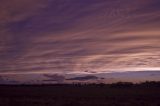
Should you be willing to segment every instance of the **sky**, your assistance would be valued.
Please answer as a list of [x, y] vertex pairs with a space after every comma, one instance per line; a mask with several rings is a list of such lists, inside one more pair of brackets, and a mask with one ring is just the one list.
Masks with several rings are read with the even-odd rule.
[[[94, 74], [98, 75], [102, 73], [126, 72], [141, 71], [157, 71], [156, 74], [160, 69], [160, 0], [0, 0], [0, 76], [2, 77], [7, 76], [7, 79], [11, 74], [13, 78], [15, 75], [30, 76], [29, 79], [33, 79], [36, 75], [41, 74], [44, 76], [50, 74], [55, 78], [60, 77], [63, 79], [59, 74], [63, 76], [70, 75], [74, 76], [79, 75]], [[92, 79], [96, 79], [94, 76], [88, 76]], [[18, 77], [14, 78], [18, 80]]]

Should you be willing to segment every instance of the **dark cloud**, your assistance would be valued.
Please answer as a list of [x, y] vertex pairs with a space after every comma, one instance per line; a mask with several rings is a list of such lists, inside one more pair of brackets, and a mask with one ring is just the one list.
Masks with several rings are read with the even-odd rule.
[[77, 77], [66, 79], [67, 80], [73, 80], [84, 81], [93, 80], [97, 80], [99, 78], [95, 76], [84, 76], [82, 77]]
[[2, 76], [0, 76], [0, 84], [2, 84], [6, 83], [6, 82]]
[[17, 81], [14, 79], [8, 79], [7, 77], [1, 76], [0, 77], [0, 84], [19, 84], [19, 81]]
[[49, 81], [53, 82], [57, 82], [60, 83], [64, 82], [65, 78], [64, 76], [55, 74], [54, 75], [50, 74], [45, 74], [42, 76], [49, 78], [46, 80], [42, 80], [44, 81], [51, 82]]

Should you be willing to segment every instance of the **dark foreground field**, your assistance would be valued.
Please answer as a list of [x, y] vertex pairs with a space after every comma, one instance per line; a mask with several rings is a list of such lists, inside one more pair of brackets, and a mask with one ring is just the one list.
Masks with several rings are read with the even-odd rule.
[[146, 84], [136, 85], [124, 84], [106, 85], [102, 84], [96, 85], [92, 84], [94, 85], [33, 85], [15, 85], [9, 86], [1, 85], [0, 88], [0, 106], [160, 106], [160, 86], [155, 84]]

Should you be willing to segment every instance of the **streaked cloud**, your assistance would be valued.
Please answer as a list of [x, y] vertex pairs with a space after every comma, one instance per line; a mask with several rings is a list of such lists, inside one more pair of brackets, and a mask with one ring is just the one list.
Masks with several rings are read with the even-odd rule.
[[123, 70], [125, 71], [152, 68], [160, 69], [160, 42], [160, 13], [159, 0], [136, 0], [132, 1], [124, 0], [62, 0], [14, 0], [10, 1], [6, 0], [1, 0], [0, 3], [0, 74], [9, 73], [20, 74], [33, 73], [57, 73], [61, 74], [74, 73], [96, 73], [117, 71], [118, 72]]

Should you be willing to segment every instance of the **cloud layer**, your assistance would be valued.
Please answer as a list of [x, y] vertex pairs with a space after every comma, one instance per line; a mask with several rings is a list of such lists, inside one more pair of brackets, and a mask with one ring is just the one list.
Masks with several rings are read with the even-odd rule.
[[6, 0], [1, 0], [0, 3], [0, 74], [11, 73], [22, 74], [31, 73], [59, 73], [63, 74], [72, 73], [95, 73], [116, 71], [152, 69], [160, 69], [160, 28], [160, 0], [136, 0], [132, 1], [124, 0], [56, 0], [14, 0], [10, 1]]

